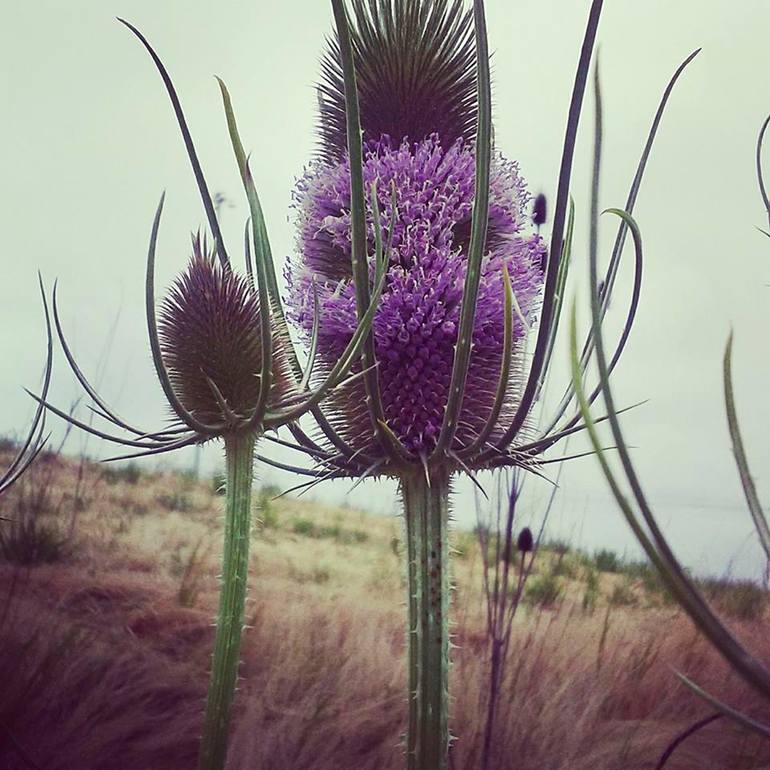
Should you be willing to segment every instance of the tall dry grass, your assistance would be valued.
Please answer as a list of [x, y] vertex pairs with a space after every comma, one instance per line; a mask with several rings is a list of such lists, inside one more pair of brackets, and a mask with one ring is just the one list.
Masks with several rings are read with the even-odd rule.
[[[0, 768], [181, 770], [194, 767], [212, 637], [220, 501], [211, 487], [167, 474], [146, 474], [140, 479], [127, 478], [95, 479], [91, 505], [80, 514], [77, 536], [63, 561], [29, 568], [0, 564]], [[233, 770], [388, 770], [402, 767], [401, 735], [405, 727], [404, 592], [397, 521], [290, 500], [273, 502], [271, 525], [255, 532], [248, 620], [229, 768]], [[601, 596], [595, 613], [581, 611], [582, 579], [565, 579], [564, 599], [552, 609], [526, 607], [515, 622], [493, 745], [493, 767], [529, 770], [652, 770], [662, 751], [678, 732], [709, 711], [676, 681], [671, 668], [683, 671], [731, 704], [767, 720], [770, 714], [731, 674], [675, 608], [640, 601], [637, 607], [609, 606], [616, 575], [601, 575]], [[474, 770], [480, 759], [489, 675], [478, 562], [468, 548], [456, 561], [453, 693], [453, 769]], [[720, 719], [688, 740], [667, 765], [668, 770], [756, 770], [770, 764], [770, 748]], [[734, 621], [735, 629], [759, 654], [770, 655], [770, 646], [760, 621]], [[179, 585], [193, 570], [197, 579], [194, 607], [180, 606]], [[318, 528], [309, 534], [295, 522], [311, 518]], [[66, 486], [75, 470], [64, 465], [59, 482]], [[365, 530], [367, 539], [346, 534]]]

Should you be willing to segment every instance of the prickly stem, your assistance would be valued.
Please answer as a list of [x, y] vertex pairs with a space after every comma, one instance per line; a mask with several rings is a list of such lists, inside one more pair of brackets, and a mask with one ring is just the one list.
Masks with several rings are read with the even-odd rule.
[[219, 607], [212, 664], [199, 759], [199, 770], [223, 770], [226, 759], [231, 707], [237, 680], [248, 573], [252, 479], [255, 440], [251, 433], [226, 436], [225, 441], [226, 467], [227, 472], [225, 514], [225, 534]]
[[443, 770], [447, 768], [449, 741], [448, 718], [449, 636], [449, 575], [448, 512], [449, 476], [444, 470], [431, 474], [428, 480], [422, 472], [401, 479], [407, 532], [409, 637], [408, 649], [409, 715], [407, 739], [407, 770]]

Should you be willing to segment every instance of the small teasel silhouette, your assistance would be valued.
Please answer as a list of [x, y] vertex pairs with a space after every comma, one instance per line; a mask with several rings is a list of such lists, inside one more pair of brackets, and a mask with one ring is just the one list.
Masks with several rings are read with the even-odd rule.
[[542, 192], [536, 196], [533, 206], [532, 220], [539, 232], [540, 227], [546, 223], [547, 219], [547, 202], [546, 197]]
[[[363, 315], [348, 344], [311, 390], [313, 358], [304, 372], [291, 346], [278, 293], [265, 221], [237, 127], [229, 94], [223, 82], [219, 81], [228, 128], [251, 214], [245, 233], [246, 275], [236, 273], [230, 262], [212, 200], [179, 99], [164, 65], [143, 35], [131, 24], [123, 22], [139, 39], [150, 54], [164, 82], [178, 121], [214, 240], [210, 248], [207, 236], [193, 235], [191, 260], [162, 300], [157, 319], [155, 305], [155, 254], [165, 193], [157, 208], [150, 237], [145, 286], [148, 336], [156, 373], [172, 414], [172, 424], [152, 431], [136, 427], [123, 420], [98, 394], [79, 367], [64, 334], [58, 309], [57, 291], [54, 287], [53, 315], [57, 334], [70, 368], [90, 399], [95, 414], [126, 435], [108, 432], [72, 417], [46, 400], [46, 392], [36, 397], [39, 404], [87, 432], [135, 450], [119, 459], [160, 454], [218, 438], [224, 441], [226, 464], [225, 525], [220, 600], [199, 762], [200, 770], [219, 770], [225, 766], [231, 706], [236, 685], [248, 574], [252, 480], [256, 441], [265, 434], [297, 419], [329, 395], [353, 382], [360, 374], [349, 375], [352, 363], [359, 358], [384, 281], [378, 278], [372, 290], [373, 308]], [[374, 256], [375, 263], [382, 265], [381, 248]]]
[[517, 539], [517, 548], [519, 552], [523, 554], [531, 552], [534, 546], [533, 534], [529, 527], [524, 527], [520, 532]]
[[[576, 333], [576, 307], [572, 308], [570, 330], [570, 349], [573, 384], [589, 438], [606, 480], [624, 517], [669, 591], [708, 640], [748, 685], [770, 702], [770, 666], [750, 652], [716, 614], [689, 573], [677, 559], [650, 504], [631, 456], [618, 416], [602, 330], [598, 272], [599, 178], [602, 144], [601, 90], [597, 72], [594, 88], [597, 107], [596, 112], [589, 248], [589, 297], [595, 344], [592, 352], [596, 362], [600, 388], [606, 407], [608, 420], [621, 468], [620, 474], [610, 466], [590, 410], [591, 405], [584, 385]], [[770, 532], [749, 469], [736, 414], [732, 378], [732, 333], [728, 339], [723, 361], [723, 376], [727, 419], [735, 458], [747, 503], [763, 548], [770, 554]], [[657, 763], [656, 770], [662, 770], [678, 745], [720, 715], [729, 718], [746, 729], [770, 739], [770, 726], [738, 710], [704, 690], [682, 673], [676, 672], [679, 680], [715, 709], [717, 714], [694, 724], [674, 739]], [[626, 221], [631, 231], [637, 263], [642, 261], [643, 248], [641, 230], [627, 211], [609, 210]], [[760, 130], [756, 153], [760, 192], [770, 220], [770, 207], [762, 175], [761, 154], [764, 133], [770, 122], [770, 116]], [[623, 477], [629, 490], [623, 488]]]
[[[567, 436], [584, 429], [579, 411], [567, 416], [575, 401], [571, 384], [544, 427], [537, 428], [532, 413], [546, 380], [558, 330], [570, 260], [573, 217], [569, 188], [576, 135], [602, 2], [592, 2], [571, 98], [549, 244], [534, 229], [545, 215], [542, 199], [533, 222], [528, 193], [517, 164], [493, 148], [489, 58], [483, 1], [474, 0], [472, 11], [460, 0], [352, 1], [350, 16], [343, 0], [331, 0], [338, 33], [321, 65], [319, 150], [297, 187], [298, 252], [287, 268], [289, 318], [308, 341], [320, 373], [331, 366], [372, 304], [369, 285], [382, 274], [366, 254], [385, 252], [385, 286], [356, 370], [362, 374], [352, 397], [331, 395], [314, 414], [322, 437], [318, 440], [293, 432], [299, 449], [326, 465], [325, 471], [309, 470], [310, 486], [327, 478], [389, 476], [399, 479], [407, 530], [409, 641], [409, 714], [406, 747], [409, 770], [445, 769], [448, 755], [449, 597], [448, 531], [450, 480], [454, 474], [509, 466], [540, 473], [543, 453]], [[665, 93], [631, 187], [625, 210], [633, 209], [657, 127], [673, 84], [694, 53], [678, 70]], [[601, 315], [607, 310], [628, 228], [622, 219], [605, 278]], [[639, 298], [638, 276], [610, 369], [616, 366], [628, 338]], [[580, 369], [585, 373], [594, 340], [592, 328], [585, 339]], [[528, 368], [524, 344], [536, 323], [535, 342]]]
[[[39, 402], [25, 437], [20, 443], [9, 465], [4, 470], [0, 471], [0, 496], [4, 494], [29, 468], [43, 449], [46, 443], [45, 428], [45, 407]], [[47, 340], [47, 353], [42, 382], [42, 398], [46, 399], [49, 389], [51, 380], [53, 361], [53, 341], [48, 304], [41, 276], [38, 276], [39, 286], [43, 303]]]

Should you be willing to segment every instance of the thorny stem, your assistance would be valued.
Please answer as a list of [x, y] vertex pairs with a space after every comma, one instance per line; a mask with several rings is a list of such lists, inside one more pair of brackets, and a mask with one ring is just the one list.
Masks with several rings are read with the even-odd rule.
[[212, 665], [199, 758], [199, 770], [223, 770], [226, 758], [231, 707], [234, 695], [238, 671], [248, 573], [252, 479], [255, 439], [251, 433], [229, 435], [225, 439], [226, 472], [225, 536], [222, 563], [220, 598]]
[[447, 770], [449, 745], [448, 702], [449, 654], [449, 569], [448, 516], [449, 474], [440, 468], [428, 479], [421, 473], [402, 478], [402, 490], [407, 532], [409, 636], [408, 643], [409, 717], [407, 737], [407, 770]]

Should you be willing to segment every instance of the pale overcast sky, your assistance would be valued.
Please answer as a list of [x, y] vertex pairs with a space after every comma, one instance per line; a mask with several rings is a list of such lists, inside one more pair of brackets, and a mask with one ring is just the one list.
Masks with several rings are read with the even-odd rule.
[[[0, 203], [3, 250], [0, 267], [0, 433], [23, 429], [31, 406], [20, 385], [37, 383], [44, 353], [42, 314], [35, 286], [38, 268], [48, 284], [59, 278], [63, 319], [85, 370], [94, 372], [116, 313], [121, 313], [102, 382], [103, 392], [123, 414], [151, 426], [163, 415], [163, 399], [152, 372], [144, 331], [142, 274], [151, 219], [161, 190], [168, 192], [159, 248], [159, 286], [164, 285], [188, 257], [189, 232], [205, 219], [167, 98], [148, 56], [115, 16], [123, 15], [140, 27], [156, 47], [176, 80], [211, 187], [235, 202], [224, 214], [224, 230], [235, 253], [246, 211], [223, 120], [214, 73], [224, 77], [230, 88], [265, 208], [275, 256], [279, 261], [294, 248], [289, 206], [291, 188], [313, 149], [318, 58], [332, 23], [329, 3], [318, 0], [263, 2], [35, 1], [4, 2], [0, 14]], [[663, 123], [636, 212], [644, 235], [647, 255], [642, 304], [631, 342], [614, 382], [620, 402], [651, 401], [623, 419], [644, 482], [680, 553], [694, 568], [755, 574], [759, 557], [730, 452], [721, 387], [721, 355], [731, 323], [735, 330], [735, 384], [746, 443], [761, 495], [770, 502], [769, 322], [770, 242], [754, 229], [767, 223], [756, 187], [753, 154], [757, 131], [770, 106], [769, 4], [760, 0], [606, 0], [600, 33], [607, 138], [601, 204], [621, 206], [659, 96], [673, 70], [695, 47], [704, 48], [680, 82]], [[505, 154], [518, 160], [532, 190], [554, 194], [567, 103], [589, 3], [572, 0], [488, 0], [487, 9], [494, 68], [496, 143]], [[573, 536], [589, 548], [607, 544], [622, 550], [631, 542], [592, 459], [571, 462], [564, 472], [551, 533]], [[578, 212], [575, 263], [584, 265], [592, 103], [587, 101], [572, 186]], [[368, 484], [353, 493], [352, 502], [395, 511], [394, 487]], [[59, 357], [53, 394], [60, 403], [68, 403], [76, 390]], [[559, 392], [567, 378], [566, 346], [556, 356], [551, 393]], [[455, 513], [464, 524], [473, 520], [472, 497], [462, 485]], [[587, 318], [585, 274], [576, 270], [572, 287]], [[340, 502], [346, 487], [337, 484], [314, 494]], [[530, 508], [535, 512], [547, 486], [531, 484]], [[104, 457], [111, 449], [92, 443], [89, 450]], [[212, 468], [219, 458], [213, 448], [205, 460]]]

